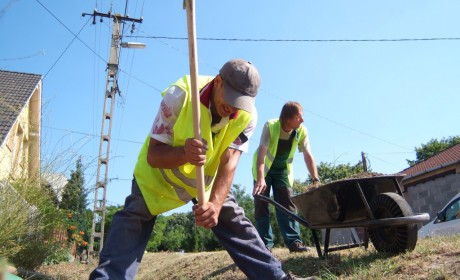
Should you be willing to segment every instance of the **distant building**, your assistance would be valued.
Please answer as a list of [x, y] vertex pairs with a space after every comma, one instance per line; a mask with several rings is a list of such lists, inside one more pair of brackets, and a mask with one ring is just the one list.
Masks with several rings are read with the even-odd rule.
[[0, 181], [14, 180], [21, 178], [26, 178], [30, 179], [39, 174], [40, 168], [40, 147], [41, 113], [42, 79], [41, 75], [6, 71], [0, 70]]
[[414, 213], [429, 213], [432, 220], [438, 211], [455, 195], [460, 192], [460, 144], [457, 144], [431, 157], [400, 172], [406, 175], [403, 179], [401, 184], [403, 189], [404, 196], [410, 205]]
[[67, 178], [64, 174], [60, 173], [55, 173], [53, 174], [47, 173], [43, 174], [42, 175], [42, 183], [48, 184], [54, 192], [56, 194], [56, 198], [58, 202], [61, 202], [64, 189], [68, 182]]

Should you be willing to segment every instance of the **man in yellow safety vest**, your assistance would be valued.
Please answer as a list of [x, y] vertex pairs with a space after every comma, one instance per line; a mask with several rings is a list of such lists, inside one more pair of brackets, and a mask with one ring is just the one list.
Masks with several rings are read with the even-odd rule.
[[[303, 120], [303, 114], [301, 105], [297, 102], [287, 102], [282, 109], [279, 118], [267, 121], [263, 129], [259, 146], [254, 154], [253, 161], [253, 169], [254, 187], [253, 194], [261, 194], [269, 197], [271, 189], [273, 190], [274, 200], [279, 203], [291, 212], [295, 212], [296, 208], [291, 199], [292, 194], [291, 191], [294, 181], [292, 164], [295, 152], [297, 149], [302, 152], [305, 163], [313, 182], [319, 182], [317, 168], [311, 150], [307, 130], [302, 124]], [[276, 215], [278, 223], [285, 245], [289, 248], [290, 252], [303, 252], [309, 250], [304, 245], [300, 236], [300, 232], [299, 223], [293, 219], [282, 213], [280, 209], [276, 208]], [[270, 224], [268, 203], [259, 199], [255, 199], [254, 202], [256, 225], [258, 231], [266, 246], [270, 251], [274, 245], [272, 229]]]

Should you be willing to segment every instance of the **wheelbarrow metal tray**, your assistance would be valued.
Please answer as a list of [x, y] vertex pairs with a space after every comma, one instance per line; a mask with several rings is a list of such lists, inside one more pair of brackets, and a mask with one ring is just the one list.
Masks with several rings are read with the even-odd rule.
[[323, 228], [328, 224], [335, 225], [345, 222], [349, 222], [367, 220], [371, 218], [369, 212], [369, 204], [378, 194], [390, 192], [402, 195], [399, 184], [404, 176], [404, 174], [395, 174], [391, 175], [382, 175], [370, 177], [347, 179], [333, 182], [326, 184], [292, 197], [292, 201], [296, 206], [299, 213], [306, 220], [314, 227], [316, 225]]

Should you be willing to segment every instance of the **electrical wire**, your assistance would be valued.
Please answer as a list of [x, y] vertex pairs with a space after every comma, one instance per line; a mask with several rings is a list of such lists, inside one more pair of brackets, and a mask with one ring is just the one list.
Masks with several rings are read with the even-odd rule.
[[89, 17], [87, 21], [80, 30], [74, 37], [61, 54], [53, 64], [43, 77], [43, 81], [46, 77], [54, 67], [59, 61], [66, 52], [68, 49], [78, 37], [78, 36], [84, 28], [88, 23], [90, 19]]
[[102, 60], [107, 63], [108, 62], [97, 53], [89, 46], [82, 40], [71, 30], [56, 16], [45, 6], [38, 0], [34, 0], [38, 3], [54, 18], [66, 29], [72, 34], [74, 35], [76, 39], [77, 39], [86, 47], [98, 57]]
[[[100, 135], [89, 133], [81, 132], [67, 129], [51, 127], [51, 126], [42, 125], [43, 128], [47, 128], [49, 129], [67, 132], [91, 137], [95, 138], [99, 138], [100, 136]], [[131, 143], [138, 144], [143, 144], [143, 142], [136, 141], [132, 140], [117, 138], [113, 138], [113, 140], [118, 141]]]
[[40, 55], [45, 55], [45, 51], [43, 50], [38, 51], [37, 53], [30, 55], [22, 57], [12, 58], [8, 58], [0, 59], [0, 61], [9, 61], [18, 60], [22, 60], [34, 57]]
[[[251, 42], [321, 42], [384, 42], [400, 42], [423, 41], [451, 41], [460, 40], [460, 37], [450, 37], [428, 38], [408, 38], [386, 39], [262, 39], [240, 38], [214, 38], [198, 37], [197, 40], [210, 41], [228, 41]], [[179, 40], [188, 40], [188, 37], [156, 36], [128, 36], [126, 37], [139, 38], [156, 39]]]
[[[454, 37], [446, 37], [442, 38], [411, 38], [389, 39], [260, 39], [238, 38], [197, 38], [197, 40], [212, 41], [262, 42], [322, 42], [399, 42], [422, 41], [447, 41], [460, 40], [460, 38]], [[45, 75], [45, 77], [64, 54], [76, 38], [81, 42], [103, 62], [107, 63], [108, 62], [78, 37], [80, 33], [87, 24], [87, 22], [77, 34], [74, 33], [48, 9], [38, 0], [36, 0], [37, 2], [74, 36], [74, 38], [50, 69]], [[307, 109], [307, 112], [314, 115], [336, 124], [364, 135], [404, 149], [409, 150], [409, 148], [401, 146], [397, 144], [369, 134], [318, 114]], [[189, 38], [183, 37], [157, 36], [141, 36], [137, 34], [132, 36], [123, 36], [127, 38], [143, 38], [152, 39], [175, 40], [186, 40]], [[120, 68], [119, 71], [155, 90], [161, 92], [159, 89], [140, 79], [133, 76], [129, 73]], [[49, 127], [46, 128], [68, 131], [79, 134], [95, 137], [99, 137], [99, 135], [79, 132], [55, 128]], [[143, 143], [124, 139], [113, 138], [119, 141], [129, 142], [139, 144]], [[270, 94], [276, 98], [281, 99], [280, 97]], [[127, 10], [127, 4], [126, 2], [125, 14]]]

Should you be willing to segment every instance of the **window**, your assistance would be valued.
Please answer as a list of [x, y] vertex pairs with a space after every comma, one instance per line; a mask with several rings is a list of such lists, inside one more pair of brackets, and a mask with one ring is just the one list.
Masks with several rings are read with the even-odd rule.
[[456, 219], [460, 219], [460, 199], [457, 199], [457, 200], [447, 207], [445, 213], [446, 221], [454, 220]]

